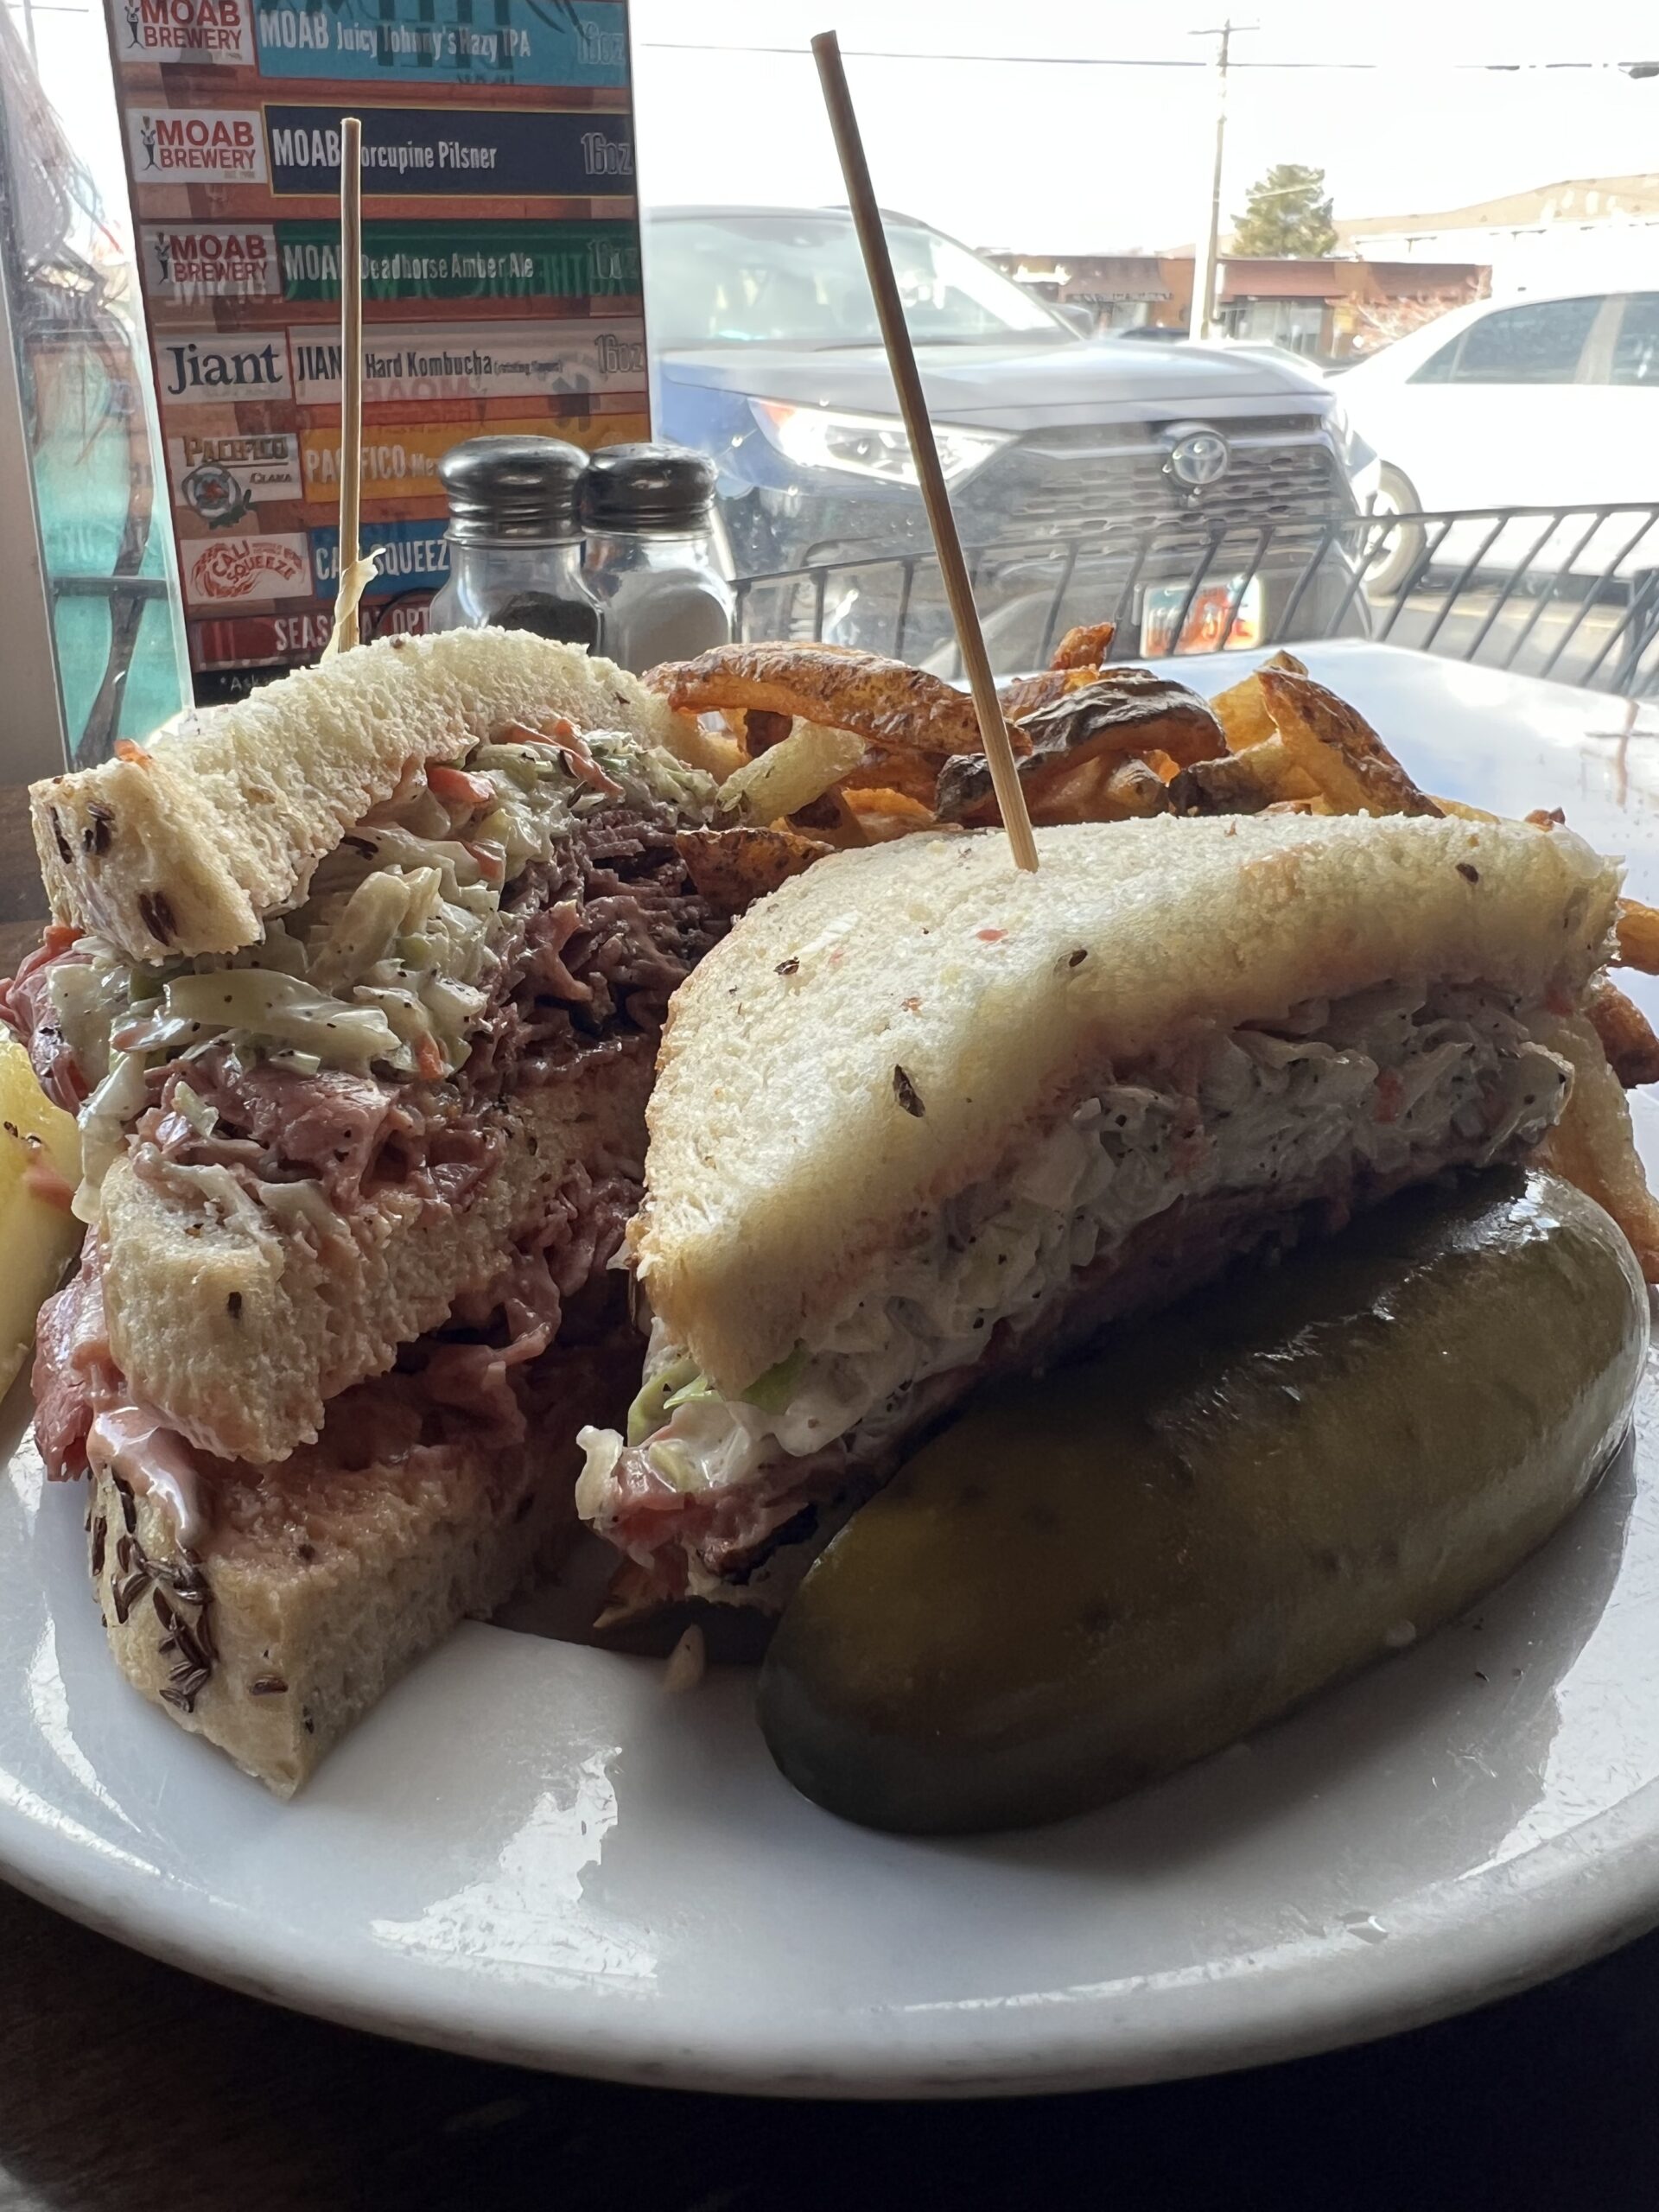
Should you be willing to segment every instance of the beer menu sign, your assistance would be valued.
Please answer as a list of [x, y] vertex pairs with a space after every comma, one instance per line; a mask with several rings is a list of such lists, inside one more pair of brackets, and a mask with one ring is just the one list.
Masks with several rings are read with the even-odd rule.
[[340, 390], [339, 173], [342, 115], [362, 117], [364, 352], [363, 542], [385, 556], [364, 608], [365, 634], [417, 628], [448, 569], [438, 461], [450, 445], [486, 430], [544, 432], [590, 448], [649, 434], [625, 0], [106, 0], [193, 664], [199, 673], [288, 666], [315, 658], [328, 635], [338, 572]]

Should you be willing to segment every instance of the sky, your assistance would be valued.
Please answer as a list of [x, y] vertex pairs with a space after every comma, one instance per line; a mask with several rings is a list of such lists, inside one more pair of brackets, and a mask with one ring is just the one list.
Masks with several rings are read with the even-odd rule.
[[[806, 41], [825, 27], [838, 29], [877, 190], [884, 201], [986, 247], [1079, 253], [1191, 244], [1208, 203], [1215, 109], [1215, 83], [1208, 69], [1084, 67], [1077, 56], [1192, 61], [1213, 53], [1215, 41], [1188, 35], [1222, 18], [1217, 6], [1127, 7], [1100, 0], [631, 0], [642, 193], [647, 199], [822, 202], [842, 196]], [[1235, 0], [1238, 19], [1260, 26], [1233, 41], [1236, 62], [1366, 62], [1370, 69], [1236, 67], [1230, 78], [1224, 219], [1242, 210], [1247, 184], [1276, 161], [1325, 167], [1338, 217], [1434, 211], [1572, 176], [1659, 170], [1659, 78], [1637, 82], [1609, 68], [1491, 73], [1456, 64], [1659, 60], [1659, 3], [1595, 0], [1573, 10], [1554, 0], [1510, 0], [1502, 7], [1448, 0], [1341, 5], [1339, 0]], [[884, 60], [858, 49], [908, 49], [930, 58]], [[1065, 56], [1050, 63], [934, 56]]]
[[[1216, 41], [1189, 35], [1220, 19], [1205, 0], [1130, 8], [1115, 0], [631, 0], [642, 197], [649, 200], [835, 201], [842, 193], [806, 41], [831, 24], [840, 32], [876, 187], [884, 201], [983, 246], [1064, 253], [1190, 245], [1207, 208], [1216, 105], [1209, 69], [1088, 66], [1082, 59], [1203, 60]], [[1428, 212], [1573, 176], [1659, 170], [1659, 78], [1636, 82], [1610, 68], [1542, 69], [1538, 63], [1659, 60], [1659, 0], [1507, 0], [1502, 6], [1469, 0], [1233, 0], [1242, 20], [1259, 26], [1235, 40], [1223, 216], [1241, 211], [1249, 182], [1276, 161], [1325, 167], [1338, 217]], [[49, 88], [95, 168], [120, 173], [98, 0], [40, 0], [35, 24]], [[1457, 65], [1495, 61], [1529, 65], [1503, 74]], [[1255, 67], [1288, 61], [1372, 65], [1363, 68]], [[920, 59], [873, 59], [867, 48], [911, 51]]]

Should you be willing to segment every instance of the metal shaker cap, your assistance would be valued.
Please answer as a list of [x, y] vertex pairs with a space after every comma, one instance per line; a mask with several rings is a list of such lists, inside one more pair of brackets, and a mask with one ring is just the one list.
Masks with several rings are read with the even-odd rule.
[[575, 445], [552, 437], [520, 434], [480, 435], [449, 448], [440, 460], [437, 469], [450, 507], [449, 537], [460, 542], [573, 539], [579, 535], [577, 505], [589, 457]]
[[717, 473], [708, 457], [690, 448], [659, 442], [605, 446], [590, 455], [582, 494], [584, 517], [590, 528], [695, 528], [707, 518], [715, 496]]

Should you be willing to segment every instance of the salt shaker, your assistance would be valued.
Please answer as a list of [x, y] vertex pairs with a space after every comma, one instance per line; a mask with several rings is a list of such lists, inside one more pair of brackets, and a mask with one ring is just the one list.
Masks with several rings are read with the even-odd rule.
[[588, 532], [585, 575], [602, 609], [601, 649], [624, 668], [640, 671], [666, 660], [689, 658], [731, 639], [734, 594], [717, 560], [714, 537], [713, 504], [717, 477], [712, 462], [692, 450], [663, 443], [604, 447], [591, 455], [582, 488], [582, 508]]
[[529, 631], [548, 639], [594, 647], [600, 633], [600, 607], [582, 570], [582, 541], [577, 505], [588, 458], [579, 448], [556, 438], [529, 435], [492, 435], [467, 440], [444, 454], [437, 469], [449, 504], [450, 575], [429, 607], [429, 627], [434, 632], [487, 624]]

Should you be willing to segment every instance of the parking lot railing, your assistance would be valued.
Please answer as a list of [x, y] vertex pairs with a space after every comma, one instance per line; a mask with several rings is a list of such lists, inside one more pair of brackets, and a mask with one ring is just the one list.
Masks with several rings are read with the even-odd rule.
[[[1071, 624], [1111, 620], [1119, 658], [1204, 652], [1349, 635], [1375, 637], [1446, 658], [1640, 697], [1659, 695], [1659, 505], [1615, 503], [1574, 508], [1520, 507], [1357, 513], [1316, 524], [1303, 518], [1207, 525], [1200, 514], [1149, 530], [1065, 542], [982, 546], [969, 552], [977, 600], [997, 666], [1007, 671], [1043, 664]], [[865, 646], [955, 674], [953, 645], [936, 561], [929, 551], [872, 552], [841, 548], [798, 569], [745, 576], [736, 582], [738, 636], [807, 638]]]

